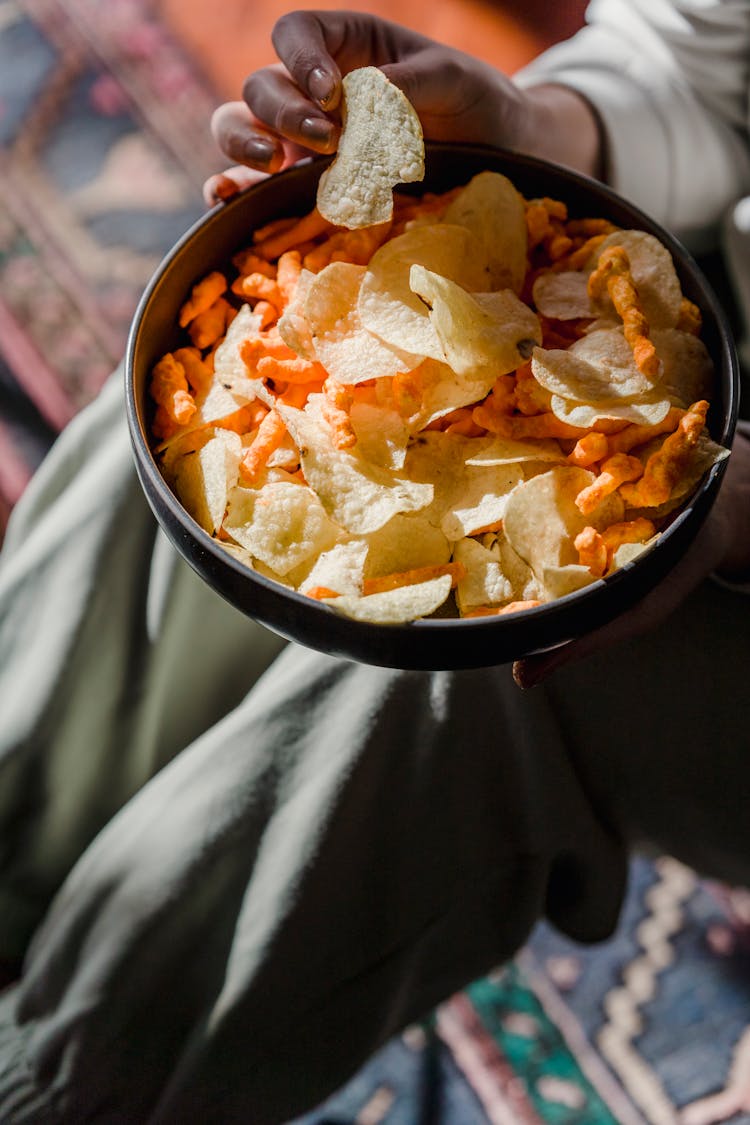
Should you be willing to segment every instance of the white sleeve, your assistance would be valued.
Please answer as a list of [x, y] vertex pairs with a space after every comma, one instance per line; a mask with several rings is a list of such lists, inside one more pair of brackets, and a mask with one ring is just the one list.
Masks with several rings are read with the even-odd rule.
[[747, 139], [750, 104], [750, 0], [594, 0], [586, 11], [587, 26], [574, 37], [550, 49], [514, 77], [522, 87], [556, 82], [578, 90], [596, 108], [607, 137], [607, 178], [613, 187], [673, 230], [697, 252], [707, 248], [716, 240], [719, 221], [729, 204], [750, 191], [750, 146]]

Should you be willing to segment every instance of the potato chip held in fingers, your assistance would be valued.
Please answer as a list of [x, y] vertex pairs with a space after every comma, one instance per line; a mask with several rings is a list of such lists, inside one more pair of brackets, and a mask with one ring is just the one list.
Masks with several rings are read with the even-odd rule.
[[354, 229], [382, 223], [391, 217], [393, 210], [392, 189], [397, 184], [422, 180], [424, 173], [424, 145], [421, 125], [417, 114], [404, 94], [377, 67], [364, 67], [350, 72], [343, 78], [342, 128], [337, 155], [320, 179], [317, 195], [317, 206], [321, 215], [336, 225]]

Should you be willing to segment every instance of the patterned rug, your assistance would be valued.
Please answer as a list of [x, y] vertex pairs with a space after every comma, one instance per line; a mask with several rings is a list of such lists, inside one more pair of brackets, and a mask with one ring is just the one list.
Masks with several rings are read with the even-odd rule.
[[[208, 136], [207, 122], [218, 95], [157, 18], [157, 5], [139, 0], [0, 0], [0, 526], [56, 434], [94, 394], [121, 354], [137, 298], [162, 255], [201, 211], [200, 185], [222, 163]], [[425, 1023], [410, 1028], [378, 1053], [347, 1086], [297, 1125], [611, 1125], [709, 1125], [713, 1122], [750, 1123], [750, 896], [705, 884], [674, 860], [633, 861], [629, 894], [617, 934], [594, 949], [576, 946], [541, 924], [516, 960], [447, 1001]]]

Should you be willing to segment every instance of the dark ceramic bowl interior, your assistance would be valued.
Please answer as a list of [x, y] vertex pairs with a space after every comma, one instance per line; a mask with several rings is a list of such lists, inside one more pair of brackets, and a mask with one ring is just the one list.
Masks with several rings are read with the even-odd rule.
[[[128, 415], [138, 474], [155, 516], [181, 555], [213, 589], [244, 613], [288, 639], [336, 656], [382, 666], [428, 670], [451, 669], [496, 665], [551, 647], [605, 623], [629, 608], [664, 577], [683, 554], [710, 511], [726, 462], [714, 466], [650, 551], [606, 578], [548, 604], [506, 616], [473, 619], [433, 618], [393, 627], [357, 622], [253, 572], [230, 556], [188, 516], [163, 479], [149, 447], [148, 432], [151, 408], [146, 390], [151, 367], [166, 351], [178, 346], [177, 314], [192, 285], [209, 271], [227, 266], [234, 252], [249, 242], [252, 230], [276, 217], [301, 214], [313, 206], [317, 181], [328, 160], [316, 160], [296, 167], [256, 185], [206, 214], [180, 241], [161, 264], [141, 300], [131, 329], [126, 364]], [[717, 383], [710, 413], [711, 437], [725, 445], [730, 445], [737, 417], [739, 380], [736, 355], [725, 315], [708, 283], [685, 249], [647, 216], [595, 181], [531, 158], [482, 147], [428, 144], [425, 181], [411, 188], [416, 192], [445, 190], [488, 168], [506, 174], [526, 197], [550, 196], [565, 201], [571, 216], [604, 216], [623, 227], [644, 229], [656, 235], [671, 251], [685, 295], [700, 307], [704, 322], [703, 337], [717, 368]]]

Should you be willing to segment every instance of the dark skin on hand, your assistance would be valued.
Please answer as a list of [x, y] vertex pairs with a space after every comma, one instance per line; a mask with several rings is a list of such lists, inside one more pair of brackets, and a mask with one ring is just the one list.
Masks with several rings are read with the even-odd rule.
[[[280, 62], [247, 76], [240, 100], [227, 103], [216, 110], [211, 124], [214, 137], [233, 167], [206, 182], [204, 198], [210, 205], [310, 155], [335, 152], [340, 130], [341, 79], [350, 69], [375, 64], [406, 94], [420, 117], [426, 140], [484, 143], [511, 148], [601, 177], [603, 142], [598, 117], [588, 102], [574, 91], [561, 85], [542, 85], [524, 91], [492, 66], [397, 25], [362, 12], [332, 11], [295, 11], [280, 18], [271, 35]], [[632, 609], [610, 623], [548, 653], [515, 662], [513, 676], [518, 686], [530, 689], [561, 666], [651, 630], [665, 620], [706, 577], [715, 572], [729, 580], [750, 574], [750, 439], [738, 433], [717, 499], [695, 541], [669, 575]]]

